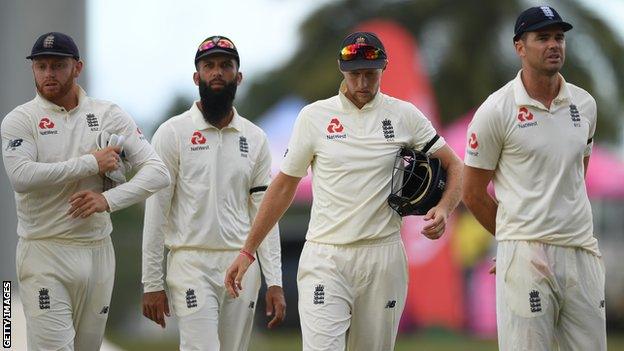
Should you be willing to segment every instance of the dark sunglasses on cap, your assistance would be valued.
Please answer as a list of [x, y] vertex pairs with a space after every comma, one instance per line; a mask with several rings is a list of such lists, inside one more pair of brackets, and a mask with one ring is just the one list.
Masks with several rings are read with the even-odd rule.
[[203, 51], [211, 49], [215, 47], [219, 47], [220, 48], [236, 50], [235, 46], [234, 45], [230, 40], [224, 38], [218, 39], [220, 40], [215, 41], [211, 39], [205, 41], [199, 46], [198, 51]]
[[356, 59], [358, 56], [367, 60], [373, 60], [382, 59], [386, 58], [386, 54], [383, 50], [370, 45], [364, 44], [356, 43], [344, 47], [340, 52], [340, 59], [344, 61], [350, 61]]

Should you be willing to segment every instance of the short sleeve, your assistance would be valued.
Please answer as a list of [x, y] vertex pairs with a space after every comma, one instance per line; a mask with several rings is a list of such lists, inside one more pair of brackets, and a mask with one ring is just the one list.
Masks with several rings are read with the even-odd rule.
[[314, 144], [312, 135], [313, 129], [309, 120], [309, 115], [305, 112], [308, 110], [304, 108], [300, 113], [295, 122], [291, 136], [281, 168], [282, 172], [290, 176], [297, 177], [303, 177], [307, 175], [307, 170], [313, 160], [314, 154]]
[[[425, 146], [431, 142], [437, 134], [435, 129], [430, 121], [421, 111], [411, 104], [408, 104], [408, 109], [406, 119], [406, 124], [409, 129], [411, 137], [411, 144], [410, 146], [417, 150], [423, 150]], [[435, 152], [445, 145], [445, 141], [443, 137], [439, 136], [439, 137], [426, 153], [429, 155]]]
[[491, 170], [496, 169], [503, 145], [503, 133], [498, 122], [500, 117], [496, 111], [489, 107], [486, 101], [475, 113], [467, 131], [467, 142], [464, 163], [469, 166], [482, 169]]

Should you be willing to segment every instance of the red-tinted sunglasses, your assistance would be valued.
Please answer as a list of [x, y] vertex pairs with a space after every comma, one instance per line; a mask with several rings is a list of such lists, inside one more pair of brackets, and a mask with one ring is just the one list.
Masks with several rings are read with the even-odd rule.
[[221, 48], [236, 50], [235, 46], [234, 45], [231, 41], [227, 39], [222, 38], [216, 41], [212, 39], [207, 40], [201, 44], [200, 45], [198, 49], [198, 51], [203, 51], [211, 49], [215, 47], [215, 46]]
[[356, 43], [344, 47], [340, 52], [340, 59], [344, 61], [349, 61], [354, 59], [359, 56], [367, 60], [376, 60], [382, 58], [386, 58], [385, 52], [381, 49], [366, 44], [362, 44]]

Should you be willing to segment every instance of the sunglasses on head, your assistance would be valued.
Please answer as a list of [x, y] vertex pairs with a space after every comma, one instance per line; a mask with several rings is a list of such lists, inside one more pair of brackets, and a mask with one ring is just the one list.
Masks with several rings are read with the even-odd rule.
[[215, 47], [236, 50], [234, 45], [231, 41], [227, 39], [222, 38], [216, 41], [212, 39], [207, 40], [201, 44], [200, 45], [198, 49], [198, 51], [203, 51], [211, 49]]
[[386, 54], [383, 50], [367, 44], [360, 44], [356, 43], [344, 47], [340, 52], [340, 59], [344, 61], [349, 61], [354, 59], [359, 56], [367, 60], [374, 60], [382, 58], [386, 58]]

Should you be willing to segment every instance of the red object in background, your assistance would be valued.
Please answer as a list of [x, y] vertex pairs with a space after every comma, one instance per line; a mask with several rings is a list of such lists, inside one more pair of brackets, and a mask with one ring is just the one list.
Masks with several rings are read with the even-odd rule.
[[[460, 270], [452, 256], [449, 241], [453, 225], [448, 225], [446, 233], [443, 237], [435, 241], [429, 240], [420, 233], [424, 223], [421, 217], [404, 217], [402, 232], [409, 263], [409, 286], [404, 318], [421, 326], [439, 326], [451, 329], [461, 329], [464, 323], [463, 296], [463, 286]], [[372, 32], [378, 35], [384, 44], [389, 60], [388, 66], [383, 75], [381, 86], [382, 92], [399, 99], [410, 102], [423, 112], [439, 133], [441, 127], [438, 116], [433, 90], [423, 67], [415, 40], [411, 34], [397, 23], [381, 20], [372, 20], [361, 24], [354, 30]]]

